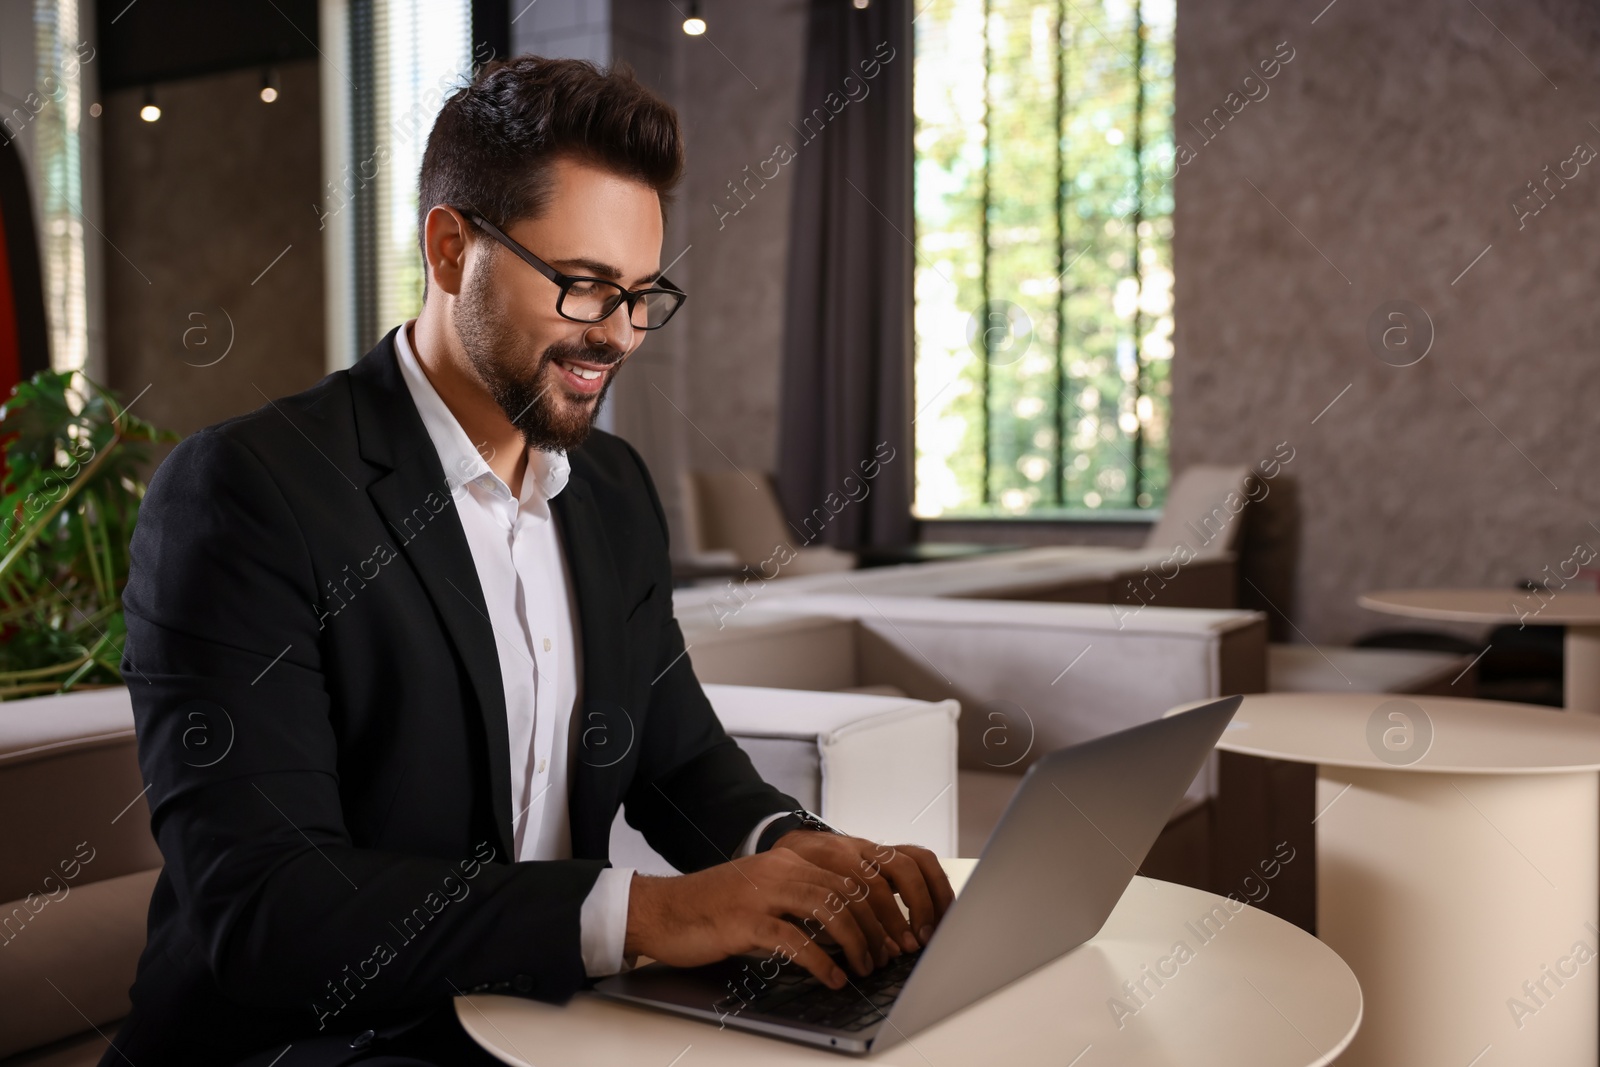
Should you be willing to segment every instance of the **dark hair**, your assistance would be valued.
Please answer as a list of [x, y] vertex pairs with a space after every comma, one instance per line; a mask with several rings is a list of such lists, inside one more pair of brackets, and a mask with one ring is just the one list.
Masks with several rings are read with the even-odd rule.
[[574, 158], [652, 187], [661, 199], [663, 218], [684, 168], [684, 145], [675, 109], [637, 80], [628, 64], [620, 61], [606, 71], [586, 60], [525, 55], [487, 63], [472, 80], [445, 100], [429, 135], [419, 174], [418, 243], [425, 258], [425, 220], [430, 209], [438, 204], [470, 205], [499, 226], [541, 215], [548, 205], [552, 182], [549, 166], [558, 157]]

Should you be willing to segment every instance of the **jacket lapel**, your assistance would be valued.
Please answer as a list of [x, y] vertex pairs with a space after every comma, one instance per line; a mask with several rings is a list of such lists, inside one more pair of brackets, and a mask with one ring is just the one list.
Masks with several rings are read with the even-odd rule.
[[623, 705], [630, 660], [624, 641], [623, 604], [601, 516], [588, 482], [577, 473], [577, 455], [565, 489], [551, 501], [571, 578], [581, 637], [582, 683], [570, 730], [574, 755], [569, 783], [569, 816], [573, 858], [608, 859], [610, 828], [622, 788], [623, 759], [637, 742], [638, 717]]
[[361, 457], [385, 470], [366, 490], [426, 589], [467, 671], [485, 730], [493, 816], [502, 854], [508, 862], [515, 859], [513, 848], [508, 728], [504, 693], [494, 634], [471, 552], [440, 461], [400, 373], [391, 333], [349, 371]]

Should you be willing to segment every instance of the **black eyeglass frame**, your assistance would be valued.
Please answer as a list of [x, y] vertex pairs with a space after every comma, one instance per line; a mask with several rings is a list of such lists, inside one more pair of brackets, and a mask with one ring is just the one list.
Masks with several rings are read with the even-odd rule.
[[[479, 213], [463, 208], [455, 207], [470, 222], [484, 229], [495, 239], [559, 287], [556, 308], [557, 312], [571, 321], [593, 324], [606, 321], [624, 301], [628, 304], [628, 317], [631, 328], [650, 331], [665, 325], [687, 300], [687, 294], [675, 285], [663, 274], [656, 279], [657, 284], [643, 289], [630, 290], [609, 279], [591, 276], [569, 275], [556, 269], [516, 241]], [[571, 286], [578, 282], [592, 282], [617, 290], [618, 295], [601, 316], [595, 319], [580, 318], [564, 312], [564, 302]], [[657, 324], [641, 326], [633, 322], [634, 309], [638, 301], [652, 294], [665, 294], [677, 297], [677, 302]]]

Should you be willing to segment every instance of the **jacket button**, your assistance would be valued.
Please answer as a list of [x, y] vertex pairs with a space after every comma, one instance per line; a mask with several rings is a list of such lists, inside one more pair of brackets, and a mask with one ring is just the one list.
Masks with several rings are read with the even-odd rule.
[[374, 1030], [369, 1029], [362, 1032], [352, 1039], [349, 1046], [354, 1049], [360, 1049], [365, 1048], [371, 1044], [376, 1035]]
[[518, 993], [525, 994], [532, 992], [534, 985], [533, 979], [528, 974], [519, 974], [514, 977], [513, 987]]

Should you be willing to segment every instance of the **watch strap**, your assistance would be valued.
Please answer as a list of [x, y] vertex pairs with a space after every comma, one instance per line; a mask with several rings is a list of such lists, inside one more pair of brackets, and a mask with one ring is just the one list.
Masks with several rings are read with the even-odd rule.
[[798, 808], [775, 819], [767, 825], [757, 839], [755, 852], [769, 851], [782, 836], [792, 831], [801, 829], [838, 834], [842, 833], [814, 814], [802, 808]]

